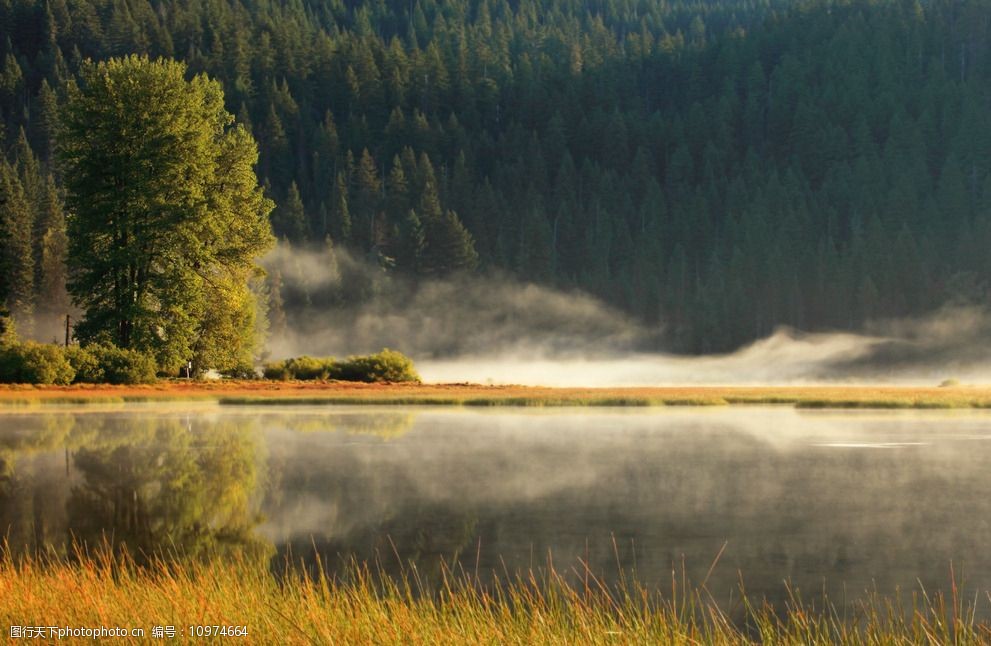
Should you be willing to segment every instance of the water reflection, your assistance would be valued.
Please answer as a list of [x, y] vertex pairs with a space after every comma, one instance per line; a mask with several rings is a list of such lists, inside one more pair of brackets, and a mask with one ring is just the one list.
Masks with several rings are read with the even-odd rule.
[[623, 570], [651, 586], [670, 590], [672, 570], [700, 583], [725, 545], [707, 586], [717, 600], [732, 606], [742, 576], [749, 594], [781, 600], [786, 579], [812, 595], [827, 588], [834, 600], [859, 596], [867, 588], [946, 588], [951, 560], [968, 590], [991, 590], [991, 557], [983, 547], [991, 525], [988, 463], [991, 414], [801, 413], [790, 409], [473, 411], [452, 409], [244, 408], [136, 406], [101, 412], [86, 409], [0, 414], [0, 528], [14, 551], [67, 550], [73, 540], [89, 545], [105, 540], [137, 556], [165, 551], [174, 558], [224, 558], [235, 552], [270, 561], [277, 572], [289, 561], [342, 574], [350, 559], [373, 563], [392, 576], [414, 564], [427, 591], [437, 583], [442, 563], [458, 562], [484, 579], [549, 565], [581, 581], [583, 563], [608, 580]]
[[0, 520], [13, 553], [48, 551], [71, 556], [73, 544], [83, 547], [106, 545], [126, 551], [140, 561], [167, 552], [171, 558], [198, 558], [225, 554], [233, 550], [267, 557], [273, 548], [254, 532], [261, 520], [259, 507], [266, 470], [263, 438], [256, 421], [223, 419], [193, 420], [187, 416], [152, 414], [148, 415], [124, 414], [98, 415], [79, 413], [20, 415], [3, 415], [0, 436]]
[[72, 488], [67, 504], [68, 530], [75, 539], [89, 545], [105, 540], [134, 554], [151, 555], [167, 548], [181, 558], [221, 554], [228, 551], [259, 547], [253, 531], [261, 519], [257, 509], [257, 496], [265, 471], [260, 455], [263, 447], [256, 423], [240, 424], [218, 420], [205, 432], [195, 432], [191, 426], [174, 419], [130, 420], [118, 419], [98, 424], [96, 435], [104, 439], [102, 445], [85, 444], [73, 453], [73, 463], [80, 479]]

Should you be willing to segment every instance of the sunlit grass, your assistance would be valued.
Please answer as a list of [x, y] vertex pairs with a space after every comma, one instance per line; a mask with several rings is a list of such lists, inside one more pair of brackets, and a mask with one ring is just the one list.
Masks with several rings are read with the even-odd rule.
[[788, 405], [807, 408], [944, 409], [991, 408], [991, 387], [950, 385], [929, 387], [852, 385], [780, 386], [677, 386], [655, 387], [564, 388], [514, 385], [442, 384], [373, 384], [325, 381], [229, 381], [201, 382], [176, 380], [141, 386], [116, 386], [92, 385], [36, 387], [32, 386], [0, 386], [0, 406], [18, 407], [46, 404], [120, 403], [189, 400], [216, 402], [227, 405], [429, 405], [489, 407], [504, 406], [550, 407], [573, 406], [669, 406]]
[[945, 388], [825, 386], [803, 387], [721, 387], [595, 388], [549, 388], [514, 386], [493, 387], [436, 385], [416, 387], [415, 391], [399, 387], [393, 392], [384, 387], [369, 391], [336, 392], [330, 386], [325, 394], [302, 394], [282, 393], [223, 396], [218, 399], [223, 405], [288, 405], [297, 404], [320, 405], [442, 405], [494, 407], [701, 406], [749, 405], [787, 405], [804, 408], [927, 409], [956, 409], [991, 408], [991, 388]]
[[[947, 596], [919, 591], [906, 597], [866, 596], [853, 610], [841, 611], [827, 604], [806, 604], [794, 593], [786, 607], [775, 610], [766, 604], [744, 598], [741, 615], [734, 621], [713, 603], [704, 586], [695, 588], [674, 578], [668, 591], [649, 590], [632, 580], [608, 587], [587, 571], [576, 586], [553, 570], [480, 585], [477, 575], [444, 569], [441, 582], [427, 592], [412, 567], [397, 579], [377, 575], [366, 565], [353, 564], [344, 579], [294, 574], [277, 581], [264, 564], [242, 561], [175, 565], [160, 560], [144, 568], [123, 557], [98, 556], [71, 559], [4, 559], [0, 564], [0, 625], [110, 626], [143, 627], [150, 636], [152, 626], [226, 625], [248, 627], [250, 643], [335, 644], [977, 644], [991, 640], [989, 625], [976, 618], [977, 605], [988, 599], [959, 599], [954, 588]], [[199, 641], [187, 634], [179, 643]]]

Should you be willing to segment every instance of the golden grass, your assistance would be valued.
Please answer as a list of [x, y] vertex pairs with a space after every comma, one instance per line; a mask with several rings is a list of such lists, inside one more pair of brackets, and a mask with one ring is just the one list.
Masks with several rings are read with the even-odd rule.
[[[710, 601], [704, 587], [691, 593], [679, 580], [665, 596], [628, 582], [609, 590], [591, 575], [581, 587], [572, 587], [553, 571], [540, 580], [532, 576], [484, 590], [470, 575], [447, 572], [437, 591], [423, 595], [414, 573], [396, 581], [375, 577], [367, 567], [354, 566], [346, 581], [300, 576], [277, 581], [264, 566], [244, 562], [178, 565], [161, 562], [144, 570], [119, 557], [94, 557], [75, 562], [6, 559], [0, 565], [0, 624], [7, 626], [141, 627], [149, 637], [153, 626], [247, 626], [248, 638], [240, 643], [323, 644], [896, 644], [979, 644], [991, 641], [991, 627], [975, 618], [973, 602], [919, 592], [906, 601], [870, 595], [849, 615], [828, 606], [817, 609], [792, 596], [787, 608], [775, 613], [768, 605], [744, 602], [742, 619], [734, 623]], [[177, 643], [200, 643], [187, 632]]]
[[292, 381], [238, 381], [192, 382], [175, 380], [140, 386], [78, 385], [70, 386], [0, 386], [0, 405], [17, 406], [43, 404], [115, 403], [184, 400], [218, 401], [225, 404], [339, 404], [502, 406], [697, 406], [739, 404], [780, 404], [804, 407], [836, 408], [991, 408], [991, 386], [914, 387], [855, 385], [831, 386], [717, 386], [594, 388], [557, 388], [519, 385], [489, 386], [474, 384], [371, 384], [348, 382]]

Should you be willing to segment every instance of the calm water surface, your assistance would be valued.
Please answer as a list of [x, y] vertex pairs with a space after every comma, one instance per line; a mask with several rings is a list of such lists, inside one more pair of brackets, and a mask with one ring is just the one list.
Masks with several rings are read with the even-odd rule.
[[349, 559], [374, 562], [390, 575], [413, 563], [429, 588], [436, 580], [442, 563], [456, 563], [483, 578], [549, 567], [576, 576], [585, 561], [596, 575], [613, 582], [620, 569], [649, 585], [670, 591], [673, 572], [700, 584], [722, 550], [706, 586], [718, 601], [732, 605], [744, 583], [748, 594], [783, 601], [786, 581], [809, 599], [826, 589], [834, 602], [863, 596], [864, 590], [948, 589], [951, 565], [967, 592], [991, 590], [991, 413], [801, 412], [789, 408], [476, 410], [423, 408], [305, 407], [223, 407], [205, 404], [70, 408], [0, 413], [0, 530], [15, 551], [66, 551], [71, 544], [109, 540], [139, 555], [166, 549], [174, 554], [225, 557], [239, 550], [269, 561], [276, 573], [290, 560], [339, 572]]

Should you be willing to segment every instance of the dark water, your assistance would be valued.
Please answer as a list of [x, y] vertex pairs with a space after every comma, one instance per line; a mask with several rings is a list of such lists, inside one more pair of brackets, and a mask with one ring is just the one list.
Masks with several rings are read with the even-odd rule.
[[166, 549], [173, 556], [227, 558], [236, 551], [269, 561], [276, 572], [290, 559], [313, 569], [318, 561], [336, 574], [350, 558], [372, 562], [391, 575], [414, 565], [427, 588], [435, 583], [442, 563], [455, 563], [481, 578], [549, 567], [582, 581], [585, 564], [604, 581], [614, 581], [619, 569], [660, 590], [671, 590], [672, 574], [700, 584], [722, 550], [706, 586], [717, 601], [731, 606], [743, 582], [748, 594], [783, 601], [786, 581], [812, 599], [825, 588], [836, 604], [865, 592], [949, 588], [951, 565], [965, 593], [991, 590], [991, 414], [800, 412], [788, 408], [513, 410], [222, 407], [188, 404], [0, 413], [0, 529], [15, 552], [46, 550], [65, 553], [71, 546], [109, 540], [138, 556]]

